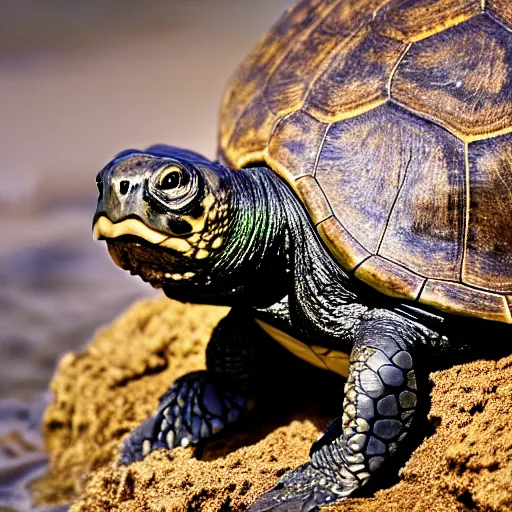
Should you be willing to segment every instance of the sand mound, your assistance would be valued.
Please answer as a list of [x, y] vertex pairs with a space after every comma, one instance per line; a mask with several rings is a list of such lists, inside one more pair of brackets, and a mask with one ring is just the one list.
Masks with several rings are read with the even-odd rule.
[[[187, 372], [204, 367], [204, 346], [212, 329], [228, 309], [185, 305], [163, 299], [138, 303], [113, 324], [100, 332], [83, 354], [64, 356], [51, 386], [55, 397], [45, 416], [45, 438], [51, 457], [50, 474], [34, 487], [40, 500], [46, 502], [76, 496], [72, 511], [215, 511], [244, 510], [260, 494], [272, 486], [285, 471], [307, 460], [310, 444], [332, 417], [319, 407], [305, 406], [305, 410], [273, 420], [256, 419], [241, 432], [210, 443], [203, 449], [179, 448], [172, 452], [156, 451], [142, 462], [126, 467], [115, 466], [121, 439], [134, 427], [154, 411], [159, 397], [173, 380]], [[512, 511], [512, 356], [496, 361], [479, 361], [432, 374], [434, 384], [430, 420], [436, 431], [414, 453], [400, 475], [400, 481], [391, 488], [377, 492], [374, 497], [351, 499], [336, 509], [347, 511], [458, 511], [463, 510]]]

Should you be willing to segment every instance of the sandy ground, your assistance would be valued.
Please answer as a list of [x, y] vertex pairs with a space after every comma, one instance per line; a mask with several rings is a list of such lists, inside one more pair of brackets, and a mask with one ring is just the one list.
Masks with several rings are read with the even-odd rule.
[[[216, 322], [226, 313], [226, 309], [178, 304], [165, 298], [138, 304], [100, 333], [83, 353], [65, 355], [51, 386], [55, 397], [45, 416], [45, 438], [51, 457], [51, 473], [36, 486], [41, 501], [79, 497], [71, 510], [75, 512], [137, 511], [148, 510], [218, 512], [244, 510], [260, 494], [271, 487], [285, 471], [307, 460], [309, 446], [335, 414], [340, 404], [332, 403], [332, 387], [327, 394], [320, 378], [310, 381], [317, 397], [324, 396], [326, 400], [305, 399], [288, 408], [292, 396], [283, 396], [280, 408], [269, 415], [258, 417], [236, 430], [209, 443], [203, 449], [181, 448], [172, 451], [156, 451], [143, 461], [124, 468], [116, 465], [120, 444], [126, 433], [155, 410], [158, 398], [178, 376], [204, 367], [204, 346]], [[399, 483], [368, 497], [349, 500], [335, 510], [355, 512], [421, 511], [448, 512], [476, 510], [505, 512], [512, 510], [512, 356], [496, 361], [479, 361], [432, 374], [433, 387], [428, 436], [414, 452], [408, 463], [401, 469]], [[382, 482], [389, 486], [388, 475], [381, 475]]]

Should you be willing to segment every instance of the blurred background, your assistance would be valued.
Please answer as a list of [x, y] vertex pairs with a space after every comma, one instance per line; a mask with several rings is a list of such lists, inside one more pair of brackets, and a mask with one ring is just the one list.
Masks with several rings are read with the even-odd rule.
[[108, 258], [104, 244], [92, 242], [91, 223], [96, 201], [95, 175], [114, 154], [129, 147], [143, 148], [154, 143], [166, 143], [196, 150], [212, 158], [215, 154], [217, 113], [223, 86], [239, 62], [292, 0], [0, 0], [0, 510], [31, 510], [30, 500], [20, 487], [30, 471], [44, 463], [37, 425], [49, 393], [44, 393], [61, 353], [80, 350], [97, 330], [138, 298], [156, 293], [148, 286], [118, 269]]
[[139, 280], [124, 274], [108, 259], [104, 244], [92, 242], [91, 220], [96, 200], [95, 175], [114, 154], [128, 147], [141, 148], [159, 142], [191, 148], [213, 158], [215, 154], [217, 111], [224, 83], [250, 48], [291, 1], [283, 0], [0, 0], [0, 287], [0, 397], [25, 397], [46, 386], [61, 352], [79, 349], [95, 330], [137, 298], [154, 292]]

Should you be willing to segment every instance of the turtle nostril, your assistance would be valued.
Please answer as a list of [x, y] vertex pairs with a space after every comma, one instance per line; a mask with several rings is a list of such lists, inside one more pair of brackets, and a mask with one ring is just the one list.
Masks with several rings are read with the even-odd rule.
[[99, 195], [98, 200], [101, 200], [103, 197], [103, 181], [99, 175], [96, 178], [96, 183], [98, 190]]
[[120, 193], [123, 195], [127, 194], [127, 193], [129, 189], [129, 181], [125, 180], [122, 180], [120, 183]]

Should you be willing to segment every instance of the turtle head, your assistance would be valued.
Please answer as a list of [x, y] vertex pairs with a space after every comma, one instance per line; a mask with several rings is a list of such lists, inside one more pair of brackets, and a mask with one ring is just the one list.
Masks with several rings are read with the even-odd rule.
[[110, 254], [117, 265], [157, 287], [204, 284], [215, 261], [224, 247], [228, 233], [228, 188], [223, 185], [223, 176], [228, 170], [196, 153], [165, 146], [154, 146], [144, 151], [129, 150], [119, 154], [99, 173], [96, 179], [99, 193], [98, 203], [93, 223], [94, 238], [106, 240]]

